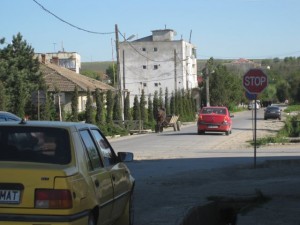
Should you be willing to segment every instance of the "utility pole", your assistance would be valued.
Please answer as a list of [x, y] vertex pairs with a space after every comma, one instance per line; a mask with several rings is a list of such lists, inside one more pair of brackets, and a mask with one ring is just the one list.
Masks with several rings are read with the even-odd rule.
[[120, 106], [122, 114], [123, 119], [124, 117], [124, 110], [122, 98], [121, 82], [120, 69], [120, 64], [119, 47], [119, 33], [118, 26], [119, 25], [115, 24], [115, 28], [116, 44], [116, 49], [117, 65], [117, 71], [118, 87], [118, 93], [120, 102]]
[[205, 67], [206, 71], [205, 69], [206, 79], [206, 106], [210, 106], [210, 102], [209, 85], [209, 78], [212, 72], [213, 73], [214, 73], [213, 66], [214, 62], [212, 56], [207, 62]]
[[[122, 52], [123, 62], [123, 99], [122, 101], [125, 106], [125, 92], [126, 88], [125, 85], [125, 51], [124, 48]], [[124, 109], [124, 107], [121, 108]], [[123, 113], [124, 115], [124, 112]]]
[[119, 42], [118, 27], [116, 23], [115, 28], [116, 44], [116, 50], [117, 70], [118, 87], [119, 91], [121, 90], [121, 86], [120, 71], [120, 63], [119, 48]]
[[176, 55], [177, 57], [176, 49], [174, 49], [174, 83], [175, 81], [174, 85], [175, 93], [177, 92], [177, 69], [176, 71], [177, 66]]
[[210, 70], [206, 64], [206, 106], [208, 106], [209, 108], [210, 104], [210, 98], [209, 94], [210, 96], [209, 91], [209, 84]]

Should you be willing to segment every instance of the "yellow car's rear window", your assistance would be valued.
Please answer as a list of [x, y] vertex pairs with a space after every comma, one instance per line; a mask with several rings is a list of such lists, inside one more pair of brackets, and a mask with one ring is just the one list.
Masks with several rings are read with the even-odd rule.
[[42, 127], [22, 127], [18, 126], [14, 127], [10, 126], [0, 126], [0, 161], [15, 161], [34, 162], [43, 163], [62, 164], [66, 164], [70, 163], [71, 157], [68, 131], [58, 128]]

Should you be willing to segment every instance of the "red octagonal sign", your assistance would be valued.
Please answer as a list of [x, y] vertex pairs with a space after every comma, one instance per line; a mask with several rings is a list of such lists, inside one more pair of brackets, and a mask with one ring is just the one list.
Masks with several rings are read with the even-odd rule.
[[243, 85], [246, 90], [250, 93], [255, 94], [261, 93], [268, 85], [268, 78], [267, 76], [262, 70], [258, 69], [250, 69], [243, 77]]

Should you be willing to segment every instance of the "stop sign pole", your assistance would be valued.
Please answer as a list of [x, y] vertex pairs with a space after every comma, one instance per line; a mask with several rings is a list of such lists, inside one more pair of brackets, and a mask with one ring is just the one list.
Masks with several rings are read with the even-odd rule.
[[266, 74], [260, 69], [250, 69], [243, 77], [243, 85], [247, 92], [254, 95], [254, 102], [255, 100], [254, 107], [254, 168], [256, 168], [256, 157], [257, 143], [256, 139], [257, 135], [256, 136], [257, 130], [257, 94], [261, 93], [268, 85], [268, 78]]

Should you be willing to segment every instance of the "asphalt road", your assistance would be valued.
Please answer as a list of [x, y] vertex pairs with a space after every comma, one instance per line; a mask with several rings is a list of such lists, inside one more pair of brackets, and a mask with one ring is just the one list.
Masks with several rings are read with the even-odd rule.
[[[218, 133], [211, 133], [203, 135], [197, 135], [196, 122], [182, 126], [181, 131], [174, 132], [171, 128], [159, 134], [154, 133], [117, 138], [109, 140], [116, 151], [129, 151], [134, 153], [135, 157], [135, 161], [127, 164], [136, 180], [135, 217], [135, 225], [158, 224], [178, 224], [186, 207], [185, 202], [189, 205], [198, 201], [188, 194], [182, 194], [182, 192], [187, 193], [191, 191], [191, 187], [186, 185], [185, 179], [192, 179], [195, 175], [199, 178], [198, 174], [202, 174], [201, 179], [207, 180], [206, 174], [208, 174], [219, 169], [243, 166], [254, 167], [254, 148], [250, 146], [248, 142], [253, 138], [253, 124], [251, 110], [235, 114], [233, 121], [234, 125], [232, 134], [228, 136]], [[299, 149], [292, 146], [287, 146], [278, 148], [274, 147], [258, 148], [255, 160], [256, 165], [268, 160], [285, 159], [300, 157]], [[276, 127], [281, 121], [263, 121], [263, 109], [259, 109], [257, 116], [257, 136], [270, 132], [269, 127]], [[182, 199], [176, 201], [170, 196], [180, 195]], [[193, 186], [194, 181], [189, 181]], [[178, 202], [184, 204], [178, 206]], [[162, 218], [165, 214], [168, 218]]]

